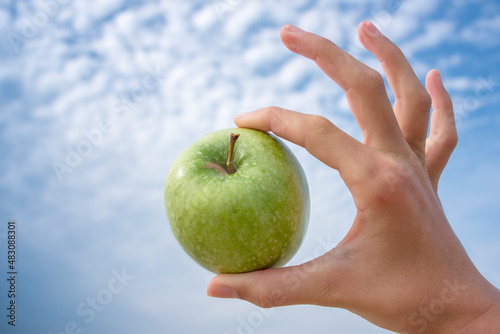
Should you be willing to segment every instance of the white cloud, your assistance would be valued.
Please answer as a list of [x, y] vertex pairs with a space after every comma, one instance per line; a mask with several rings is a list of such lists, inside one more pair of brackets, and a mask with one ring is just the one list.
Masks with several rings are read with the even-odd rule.
[[[360, 132], [351, 115], [342, 92], [311, 61], [289, 52], [279, 41], [279, 26], [290, 22], [331, 38], [339, 44], [351, 46], [356, 26], [366, 13], [358, 8], [370, 2], [363, 0], [352, 6], [323, 1], [313, 4], [307, 1], [257, 3], [232, 1], [234, 5], [220, 17], [214, 3], [168, 2], [149, 2], [112, 13], [127, 5], [122, 1], [68, 3], [20, 53], [0, 68], [0, 81], [15, 77], [22, 87], [21, 97], [7, 101], [0, 115], [2, 139], [9, 138], [8, 161], [0, 178], [1, 189], [22, 202], [11, 206], [29, 227], [22, 236], [31, 249], [46, 249], [54, 257], [64, 259], [67, 271], [78, 273], [73, 300], [88, 297], [77, 288], [100, 289], [99, 275], [123, 264], [137, 273], [137, 280], [123, 296], [122, 306], [163, 326], [190, 326], [198, 331], [202, 327], [211, 333], [220, 332], [219, 322], [232, 331], [238, 316], [246, 317], [253, 309], [240, 302], [213, 301], [204, 296], [205, 285], [211, 276], [190, 261], [170, 234], [162, 205], [162, 186], [168, 167], [179, 152], [195, 139], [218, 128], [232, 127], [235, 113], [272, 105], [328, 116], [341, 128], [359, 139]], [[310, 256], [319, 238], [329, 234], [336, 243], [347, 232], [354, 214], [354, 208], [349, 194], [336, 173], [317, 161], [301, 148], [290, 145], [301, 161], [308, 175], [313, 199], [312, 219], [306, 242], [293, 262], [298, 263]], [[382, 30], [403, 43], [406, 52], [414, 56], [418, 51], [436, 48], [449, 37], [457, 25], [451, 21], [429, 19], [436, 9], [434, 1], [416, 2], [406, 1]], [[346, 331], [358, 329], [375, 333], [384, 333], [356, 317], [337, 310], [304, 307], [279, 311], [259, 331], [287, 328], [286, 333], [304, 332], [303, 328], [290, 325], [300, 311], [318, 331], [329, 332], [332, 320]], [[79, 164], [59, 182], [51, 166], [52, 161], [65, 162], [68, 147], [75, 150], [82, 141], [88, 140], [84, 132], [98, 129], [104, 119], [114, 126]], [[19, 26], [21, 18], [33, 16], [38, 7], [20, 2], [17, 22], [0, 9], [0, 29]], [[474, 81], [464, 75], [447, 76], [446, 85], [456, 91], [466, 90]], [[419, 73], [431, 67], [425, 60], [414, 60]], [[190, 307], [197, 307], [200, 321], [192, 324]], [[495, 28], [494, 22], [479, 24], [475, 29]], [[156, 73], [156, 85], [151, 85], [151, 72]], [[373, 7], [384, 9], [385, 2], [378, 2]], [[116, 108], [121, 99], [123, 109]]]
[[11, 24], [11, 18], [8, 12], [5, 10], [1, 8], [0, 9], [0, 31], [6, 31], [10, 28]]
[[393, 16], [386, 27], [382, 27], [380, 30], [394, 42], [398, 44], [400, 41], [404, 40], [413, 34], [419, 29], [420, 25], [419, 19], [417, 16], [410, 14], [401, 14], [397, 13], [397, 14]]
[[230, 40], [241, 39], [248, 36], [244, 35], [250, 31], [251, 26], [262, 20], [264, 20], [268, 17], [268, 13], [266, 11], [266, 7], [255, 2], [241, 1], [235, 5], [233, 11], [228, 14], [224, 21], [224, 30], [225, 34]]
[[90, 29], [99, 21], [104, 19], [122, 6], [125, 0], [117, 0], [103, 1], [93, 0], [84, 2], [80, 1], [76, 1], [71, 4], [75, 7], [72, 9], [79, 14], [74, 19], [74, 27], [77, 32], [83, 32]]
[[500, 34], [500, 15], [498, 15], [488, 18], [480, 19], [465, 27], [464, 27], [460, 33], [460, 36], [463, 40], [468, 41], [481, 47], [490, 46], [494, 46], [498, 44], [497, 38], [491, 37]]
[[419, 34], [414, 38], [406, 42], [402, 43], [401, 48], [405, 53], [408, 56], [412, 57], [415, 53], [429, 49], [429, 48], [438, 46], [442, 42], [449, 40], [453, 37], [453, 33], [455, 29], [455, 24], [447, 20], [440, 20], [438, 21], [431, 21], [425, 25], [423, 33]]
[[278, 38], [275, 30], [268, 33], [264, 32], [258, 35], [259, 37], [259, 43], [253, 47], [245, 51], [243, 55], [243, 60], [253, 71], [257, 71], [261, 68], [265, 68], [273, 64], [277, 67], [288, 54]]
[[[414, 16], [423, 16], [431, 14], [435, 11], [439, 4], [439, 2], [430, 0], [426, 0], [422, 1], [417, 1], [419, 2], [411, 1], [403, 1], [399, 2], [400, 5], [397, 11], [403, 15]], [[395, 3], [398, 4], [398, 2]]]
[[463, 76], [459, 76], [461, 77], [448, 78], [444, 79], [444, 84], [447, 89], [447, 90], [452, 91], [465, 91], [473, 89], [475, 85], [474, 84], [474, 80], [469, 77]]
[[193, 23], [196, 28], [202, 31], [209, 29], [220, 20], [223, 18], [217, 15], [216, 3], [212, 2], [203, 7], [199, 10], [194, 13], [193, 18]]

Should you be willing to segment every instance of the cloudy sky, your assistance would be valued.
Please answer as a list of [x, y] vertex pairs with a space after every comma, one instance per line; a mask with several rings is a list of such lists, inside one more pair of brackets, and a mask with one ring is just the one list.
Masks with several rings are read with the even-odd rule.
[[[361, 136], [340, 89], [310, 61], [288, 51], [279, 40], [279, 28], [288, 22], [329, 38], [378, 71], [379, 63], [357, 42], [356, 27], [363, 20], [371, 20], [403, 49], [422, 81], [428, 69], [439, 68], [455, 103], [460, 141], [441, 182], [440, 195], [452, 225], [483, 275], [500, 287], [500, 225], [500, 134], [500, 72], [500, 3], [495, 0], [445, 0], [267, 1], [225, 0], [206, 1], [58, 0], [1, 0], [0, 5], [0, 141], [0, 333], [10, 333], [148, 333], [386, 333], [347, 311], [311, 306], [297, 306], [263, 310], [239, 300], [218, 300], [206, 297], [206, 286], [212, 275], [189, 258], [174, 239], [164, 213], [162, 193], [164, 178], [173, 159], [193, 140], [216, 129], [232, 127], [234, 114], [270, 105], [326, 116], [357, 139]], [[350, 195], [336, 173], [309, 156], [303, 149], [290, 144], [306, 171], [312, 196], [312, 214], [306, 241], [291, 263], [298, 264], [335, 245], [345, 235], [355, 214]], [[15, 329], [7, 325], [7, 221], [17, 221], [17, 316]]]

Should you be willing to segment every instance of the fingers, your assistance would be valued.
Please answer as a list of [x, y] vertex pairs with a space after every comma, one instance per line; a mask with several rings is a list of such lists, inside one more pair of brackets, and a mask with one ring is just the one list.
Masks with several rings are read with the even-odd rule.
[[376, 148], [393, 149], [398, 145], [406, 145], [393, 113], [391, 104], [387, 96], [382, 77], [378, 72], [361, 63], [330, 41], [314, 34], [305, 32], [287, 24], [281, 30], [281, 37], [284, 44], [292, 51], [314, 60], [319, 67], [345, 91], [351, 110], [363, 133], [365, 143]]
[[412, 149], [423, 161], [430, 109], [431, 105], [431, 99], [402, 52], [397, 46], [379, 32], [372, 23], [365, 21], [360, 24], [358, 28], [358, 34], [361, 42], [380, 62], [387, 77], [390, 86], [395, 96], [394, 112], [402, 132], [406, 140]]
[[440, 74], [437, 70], [431, 70], [426, 77], [426, 87], [432, 99], [432, 105], [433, 111], [431, 117], [431, 122], [430, 133], [426, 143], [425, 156], [428, 173], [435, 190], [437, 190], [437, 185], [441, 174], [458, 142], [458, 138], [453, 110], [452, 100], [443, 85]]
[[248, 113], [240, 114], [235, 117], [236, 126], [257, 129], [263, 131], [271, 131], [276, 135], [307, 149], [307, 151], [327, 165], [339, 171], [342, 177], [344, 177], [344, 168], [353, 173], [353, 166], [357, 166], [361, 165], [358, 159], [369, 153], [361, 153], [367, 151], [366, 147], [338, 128], [328, 120], [321, 116], [304, 114], [276, 107], [268, 107]]
[[239, 298], [250, 302], [258, 306], [266, 308], [289, 305], [302, 304], [311, 304], [327, 306], [337, 306], [335, 300], [339, 300], [335, 294], [336, 289], [324, 285], [331, 284], [336, 280], [334, 271], [323, 264], [323, 256], [298, 266], [270, 269], [240, 274], [223, 274], [215, 277], [208, 283], [207, 294], [212, 297], [227, 298]]

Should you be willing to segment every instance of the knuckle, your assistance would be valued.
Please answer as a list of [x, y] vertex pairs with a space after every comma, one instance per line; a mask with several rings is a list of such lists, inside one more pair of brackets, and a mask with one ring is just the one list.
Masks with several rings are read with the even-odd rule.
[[456, 131], [454, 131], [450, 133], [443, 139], [443, 143], [442, 144], [444, 149], [451, 153], [452, 152], [453, 152], [456, 147], [458, 143], [458, 135]]
[[332, 42], [326, 38], [319, 36], [313, 36], [316, 40], [316, 47], [310, 50], [311, 53], [307, 56], [318, 64], [318, 65], [327, 64], [331, 61], [331, 50]]
[[265, 108], [266, 112], [271, 113], [279, 113], [283, 111], [283, 108], [276, 106], [269, 106]]
[[270, 106], [263, 109], [266, 116], [267, 117], [271, 119], [274, 118], [279, 118], [281, 117], [283, 113], [283, 109], [279, 107], [274, 106]]
[[431, 139], [435, 144], [437, 149], [441, 155], [451, 155], [458, 143], [458, 136], [457, 132], [455, 128], [451, 129], [448, 129], [448, 131], [435, 135]]
[[358, 88], [371, 90], [384, 89], [385, 89], [384, 79], [383, 78], [381, 74], [377, 71], [370, 68], [368, 68], [362, 74], [357, 82], [357, 84]]
[[285, 116], [282, 108], [276, 107], [268, 107], [265, 111], [267, 120], [268, 118], [269, 120], [269, 129], [275, 133], [286, 133], [286, 128], [287, 130], [286, 124], [284, 120], [286, 116]]
[[415, 104], [417, 108], [424, 110], [429, 113], [432, 104], [432, 100], [430, 94], [424, 89], [421, 90], [421, 91], [416, 94], [415, 95], [414, 100], [415, 98]]
[[374, 194], [376, 201], [384, 205], [395, 202], [399, 202], [410, 197], [408, 195], [415, 192], [417, 187], [415, 181], [415, 177], [419, 168], [421, 169], [420, 161], [419, 163], [416, 158], [409, 157], [409, 159], [393, 158], [387, 158], [381, 161], [375, 169], [375, 175], [373, 179], [375, 180]]
[[309, 131], [318, 132], [323, 132], [328, 131], [331, 127], [332, 123], [326, 118], [322, 116], [316, 115], [311, 115], [309, 116], [304, 118], [304, 126], [305, 130]]
[[[417, 91], [409, 92], [406, 93], [402, 96], [396, 96], [398, 103], [402, 105], [404, 109], [410, 112], [418, 114], [418, 117], [424, 117], [428, 118], [429, 116], [432, 104], [432, 100], [430, 95], [423, 87]], [[410, 123], [405, 126], [411, 128], [415, 125]]]
[[322, 116], [316, 115], [310, 115], [304, 119], [304, 133], [302, 146], [306, 148], [310, 153], [313, 147], [320, 148], [318, 147], [323, 147], [323, 142], [328, 136], [332, 131], [333, 124], [326, 118]]
[[276, 306], [279, 306], [277, 302], [276, 293], [271, 289], [267, 286], [262, 285], [258, 288], [257, 292], [257, 296], [256, 305], [262, 308], [272, 308]]
[[457, 132], [455, 131], [451, 137], [450, 142], [451, 142], [452, 150], [454, 150], [457, 146], [459, 141]]

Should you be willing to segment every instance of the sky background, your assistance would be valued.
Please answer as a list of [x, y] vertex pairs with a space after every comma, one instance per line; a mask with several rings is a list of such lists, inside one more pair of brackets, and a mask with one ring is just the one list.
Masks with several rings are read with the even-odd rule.
[[[422, 82], [428, 70], [438, 67], [454, 100], [460, 142], [442, 178], [439, 192], [450, 222], [480, 271], [496, 285], [500, 287], [500, 224], [500, 136], [497, 131], [500, 125], [500, 2], [493, 0], [438, 0], [253, 1], [237, 0], [198, 1], [59, 0], [0, 0], [0, 333], [9, 333], [139, 333], [260, 333], [389, 333], [344, 310], [307, 306], [295, 306], [264, 310], [243, 301], [207, 298], [206, 285], [213, 275], [197, 265], [182, 250], [173, 237], [164, 213], [162, 191], [167, 170], [177, 155], [196, 138], [216, 130], [233, 126], [234, 114], [272, 105], [325, 116], [357, 139], [362, 137], [340, 89], [310, 61], [288, 51], [279, 40], [279, 28], [288, 22], [329, 38], [375, 69], [381, 70], [375, 58], [360, 46], [355, 29], [362, 20], [370, 20], [402, 48]], [[329, 249], [341, 240], [351, 225], [355, 212], [350, 195], [337, 173], [323, 165], [299, 147], [289, 144], [302, 164], [308, 178], [312, 202], [311, 220], [305, 242], [290, 264], [299, 264]], [[17, 327], [7, 326], [7, 221], [17, 220]]]

